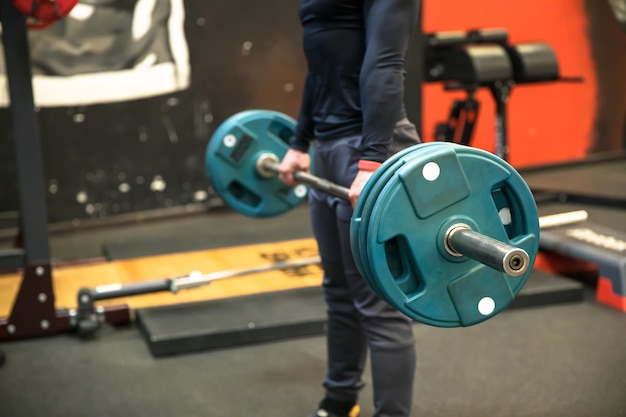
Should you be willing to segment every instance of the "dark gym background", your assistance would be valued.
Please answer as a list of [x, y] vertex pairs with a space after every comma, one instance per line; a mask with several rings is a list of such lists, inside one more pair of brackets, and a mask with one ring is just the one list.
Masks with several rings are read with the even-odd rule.
[[[189, 54], [190, 76], [189, 88], [167, 94], [120, 102], [56, 106], [42, 105], [39, 112], [48, 194], [49, 223], [75, 227], [89, 219], [135, 217], [137, 212], [176, 213], [203, 210], [219, 204], [205, 177], [204, 150], [214, 128], [231, 114], [249, 108], [275, 109], [296, 116], [304, 75], [296, 1], [276, 0], [257, 3], [244, 0], [220, 1], [184, 1], [184, 32]], [[564, 75], [584, 76], [586, 81], [578, 85], [550, 85], [523, 87], [513, 93], [509, 109], [510, 119], [511, 163], [516, 167], [583, 157], [587, 153], [623, 148], [626, 84], [622, 82], [626, 67], [626, 41], [618, 21], [607, 1], [586, 0], [514, 1], [483, 0], [480, 7], [461, 0], [424, 2], [423, 31], [462, 30], [479, 27], [506, 27], [513, 42], [546, 41], [556, 50]], [[435, 124], [444, 119], [456, 93], [444, 92], [439, 84], [420, 87], [420, 39], [418, 35], [408, 64], [407, 103], [412, 119], [420, 125], [424, 140], [431, 140]], [[7, 108], [1, 108], [0, 117], [0, 159], [0, 212], [17, 210], [11, 130]], [[487, 149], [493, 148], [493, 103], [486, 92], [478, 92], [482, 107], [475, 134], [475, 146]], [[39, 57], [41, 40], [53, 35], [70, 44], [79, 42], [66, 21], [47, 30], [30, 32], [32, 54]], [[118, 2], [85, 2], [103, 10], [101, 20], [94, 33], [112, 23], [110, 10], [125, 11], [131, 19], [133, 10], [127, 3]], [[47, 66], [34, 59], [35, 73], [64, 76], [62, 65]], [[155, 13], [167, 17], [172, 4], [169, 0], [156, 1]], [[97, 72], [99, 62], [86, 70]]]

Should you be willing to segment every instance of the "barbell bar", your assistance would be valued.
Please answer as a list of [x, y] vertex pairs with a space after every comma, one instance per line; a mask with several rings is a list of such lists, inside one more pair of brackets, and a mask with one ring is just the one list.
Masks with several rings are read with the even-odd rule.
[[[449, 253], [454, 256], [466, 256], [494, 269], [515, 277], [524, 275], [528, 270], [530, 263], [530, 257], [526, 251], [472, 230], [470, 226], [462, 223], [451, 225], [444, 235], [444, 246]], [[296, 181], [321, 190], [333, 195], [349, 201], [349, 189], [303, 171], [294, 171], [293, 176]], [[265, 178], [271, 178], [279, 173], [279, 161], [277, 156], [271, 153], [264, 153], [259, 156], [255, 164], [258, 174]]]
[[539, 217], [539, 223], [540, 229], [544, 229], [549, 228], [563, 226], [586, 221], [589, 215], [586, 210], [577, 210], [573, 211], [548, 215]]

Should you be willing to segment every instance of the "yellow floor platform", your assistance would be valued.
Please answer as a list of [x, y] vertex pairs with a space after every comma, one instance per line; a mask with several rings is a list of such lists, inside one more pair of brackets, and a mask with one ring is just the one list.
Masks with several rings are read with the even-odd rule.
[[[53, 282], [57, 308], [76, 308], [78, 291], [82, 288], [93, 288], [97, 286], [117, 283], [124, 284], [184, 276], [194, 271], [206, 273], [239, 269], [245, 269], [268, 265], [278, 261], [293, 260], [317, 256], [317, 247], [314, 239], [301, 239], [183, 253], [93, 264], [58, 267], [53, 269]], [[177, 294], [165, 293], [158, 293], [98, 302], [98, 305], [108, 305], [127, 304], [132, 309], [222, 298], [265, 292], [320, 285], [322, 274], [319, 265], [310, 265], [305, 267], [252, 274], [218, 281], [204, 287], [181, 291]], [[0, 275], [0, 317], [8, 317], [21, 282], [21, 274], [12, 274]]]

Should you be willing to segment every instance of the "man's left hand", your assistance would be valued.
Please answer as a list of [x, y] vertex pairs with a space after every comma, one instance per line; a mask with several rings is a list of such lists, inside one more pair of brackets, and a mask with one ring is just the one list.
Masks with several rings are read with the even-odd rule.
[[357, 174], [349, 189], [349, 197], [352, 207], [354, 208], [363, 188], [373, 173], [373, 171], [366, 171], [360, 170]]

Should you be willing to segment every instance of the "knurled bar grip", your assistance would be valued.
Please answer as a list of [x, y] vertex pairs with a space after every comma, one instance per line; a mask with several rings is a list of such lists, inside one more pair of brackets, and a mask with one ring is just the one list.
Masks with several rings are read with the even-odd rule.
[[304, 183], [333, 195], [344, 199], [349, 201], [349, 189], [336, 184], [324, 179], [315, 176], [305, 172], [300, 171], [296, 171], [294, 174], [294, 179], [299, 182]]
[[[466, 256], [487, 266], [512, 276], [520, 276], [526, 273], [530, 265], [528, 253], [524, 250], [497, 240], [472, 230], [466, 225], [460, 225], [451, 227], [446, 234], [444, 244], [451, 254], [458, 256]], [[349, 201], [349, 189], [302, 171], [297, 171], [293, 174], [295, 180]], [[265, 158], [257, 165], [257, 169], [261, 169], [278, 174], [280, 164], [271, 158]]]
[[207, 274], [203, 274], [199, 272], [194, 272], [186, 276], [177, 278], [171, 280], [170, 290], [175, 293], [179, 290], [184, 289], [189, 289], [206, 285], [218, 280], [273, 271], [306, 266], [314, 264], [318, 264], [322, 261], [319, 256], [287, 261], [283, 261], [263, 266], [244, 269], [239, 269], [215, 272]]

